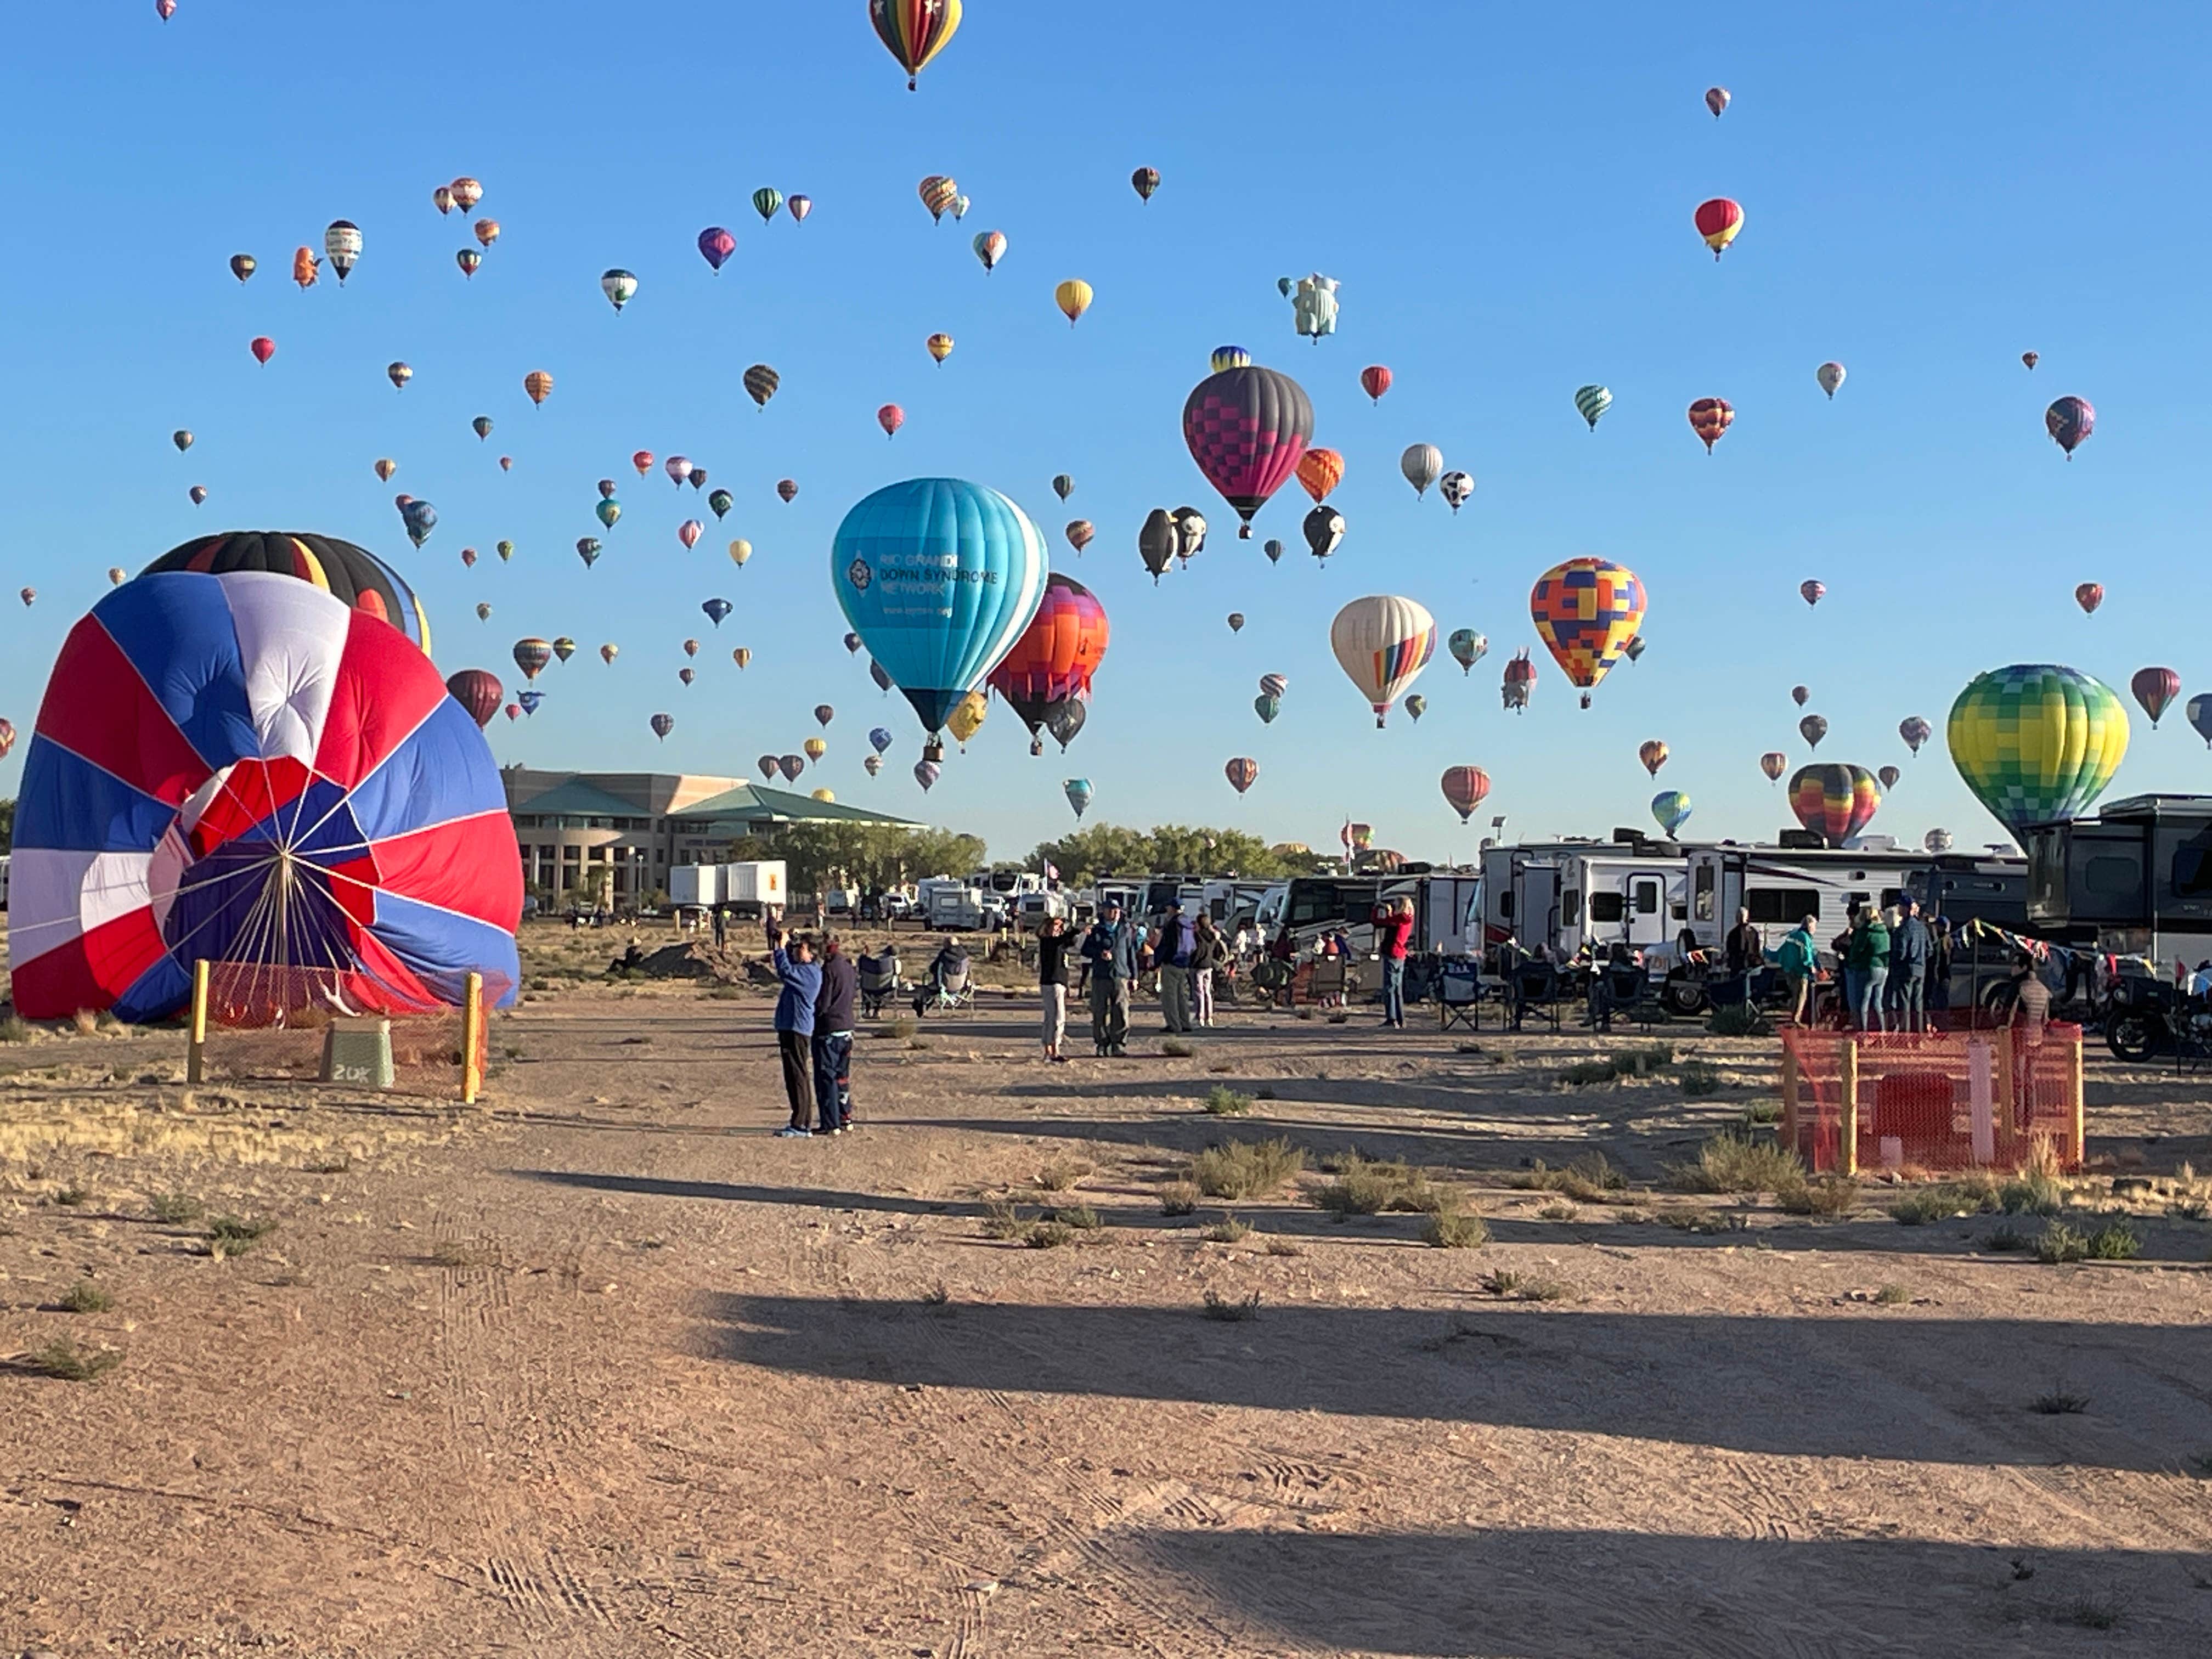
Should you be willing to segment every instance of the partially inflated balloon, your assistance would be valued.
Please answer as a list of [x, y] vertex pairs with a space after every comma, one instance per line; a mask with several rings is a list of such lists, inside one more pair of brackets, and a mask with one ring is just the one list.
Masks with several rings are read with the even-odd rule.
[[2165, 710], [2180, 693], [2181, 679], [2174, 670], [2166, 667], [2146, 667], [2136, 672], [2130, 680], [2130, 690], [2149, 717], [2154, 728]]
[[1600, 558], [1585, 556], [1564, 562], [1540, 577], [1531, 592], [1530, 611], [1538, 634], [1572, 683], [1583, 690], [1583, 704], [1589, 706], [1589, 694], [1618, 661], [1628, 640], [1636, 635], [1646, 610], [1645, 589], [1632, 570]]
[[1879, 808], [1880, 795], [1875, 778], [1864, 768], [1851, 764], [1832, 763], [1805, 766], [1794, 773], [1786, 787], [1793, 812], [1802, 828], [1821, 836], [1832, 845], [1840, 845], [1863, 830]]
[[1470, 765], [1456, 765], [1444, 769], [1440, 780], [1441, 790], [1448, 803], [1464, 824], [1490, 793], [1491, 784], [1488, 775], [1482, 769]]
[[2121, 699], [2104, 684], [2070, 668], [2050, 665], [2017, 665], [1985, 672], [1970, 683], [1952, 707], [1947, 733], [1951, 756], [1962, 777], [1990, 811], [2019, 839], [2029, 825], [2075, 817], [2087, 811], [2110, 782], [2126, 751], [2130, 725]]
[[1668, 837], [1672, 838], [1692, 813], [1691, 799], [1684, 791], [1668, 790], [1655, 795], [1650, 803], [1651, 813]]
[[1407, 690], [1433, 654], [1436, 641], [1435, 623], [1427, 610], [1412, 599], [1394, 596], [1371, 596], [1353, 601], [1341, 609], [1332, 623], [1330, 645], [1341, 667], [1376, 713], [1377, 728], [1383, 726], [1389, 707]]

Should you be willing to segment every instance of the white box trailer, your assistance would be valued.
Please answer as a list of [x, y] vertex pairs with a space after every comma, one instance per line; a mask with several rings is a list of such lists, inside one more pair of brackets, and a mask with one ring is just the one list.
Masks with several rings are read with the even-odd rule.
[[671, 901], [677, 907], [707, 908], [726, 906], [759, 916], [769, 908], [781, 908], [788, 899], [787, 866], [785, 860], [758, 860], [721, 864], [672, 866], [668, 876]]
[[725, 866], [712, 865], [672, 866], [669, 874], [668, 890], [672, 902], [677, 907], [712, 907], [722, 903], [722, 872]]

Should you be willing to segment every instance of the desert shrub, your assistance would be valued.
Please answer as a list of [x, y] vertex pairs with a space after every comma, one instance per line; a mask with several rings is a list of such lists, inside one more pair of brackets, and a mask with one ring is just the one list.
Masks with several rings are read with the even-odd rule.
[[2142, 1243], [2136, 1233], [2126, 1224], [2115, 1222], [2090, 1233], [2086, 1239], [2084, 1252], [2085, 1259], [2099, 1261], [2122, 1261], [2136, 1259], [2141, 1254]]
[[1788, 1213], [1832, 1218], [1847, 1215], [1857, 1207], [1862, 1190], [1855, 1178], [1836, 1175], [1809, 1177], [1801, 1187], [1777, 1191], [1778, 1206]]
[[1985, 1248], [1993, 1252], [2016, 1252], [2030, 1248], [2032, 1241], [2018, 1229], [2007, 1222], [1996, 1227], [1984, 1241]]
[[1881, 1305], [1899, 1305], [1910, 1302], [1911, 1293], [1905, 1287], [1893, 1284], [1885, 1284], [1878, 1288], [1873, 1297], [1875, 1303]]
[[1103, 1224], [1097, 1209], [1085, 1204], [1048, 1206], [1042, 1213], [1042, 1219], [1060, 1224], [1078, 1231], [1098, 1231]]
[[79, 1280], [59, 1298], [57, 1305], [64, 1311], [80, 1314], [105, 1312], [112, 1309], [113, 1298], [108, 1291], [89, 1280]]
[[34, 1039], [36, 1029], [12, 1012], [0, 1018], [0, 1042], [15, 1044], [27, 1043]]
[[119, 1351], [106, 1349], [87, 1351], [79, 1349], [72, 1340], [63, 1339], [52, 1341], [28, 1355], [24, 1363], [27, 1368], [40, 1375], [70, 1382], [92, 1382], [120, 1363], [124, 1356]]
[[1905, 1193], [1891, 1205], [1892, 1218], [1900, 1224], [1911, 1226], [1924, 1225], [1955, 1214], [1960, 1207], [1956, 1193], [1953, 1189], [1943, 1187], [1934, 1187]]
[[1802, 1160], [1794, 1151], [1730, 1134], [1720, 1134], [1705, 1142], [1695, 1162], [1669, 1165], [1668, 1173], [1671, 1181], [1681, 1190], [1713, 1193], [1779, 1193], [1804, 1186], [1807, 1176]]
[[915, 1037], [918, 1029], [917, 1022], [910, 1017], [899, 1016], [883, 1022], [878, 1028], [878, 1036], [887, 1038], [903, 1041]]
[[1711, 1035], [1725, 1037], [1741, 1038], [1771, 1035], [1771, 1027], [1764, 1014], [1754, 1006], [1747, 1002], [1716, 1006], [1711, 1010], [1706, 1029]]
[[1474, 1212], [1446, 1210], [1431, 1213], [1424, 1224], [1421, 1234], [1424, 1243], [1437, 1248], [1454, 1249], [1477, 1248], [1489, 1242], [1490, 1231], [1482, 1218]]
[[1056, 1192], [1070, 1190], [1085, 1176], [1091, 1172], [1092, 1165], [1079, 1159], [1062, 1158], [1056, 1159], [1039, 1170], [1036, 1178], [1037, 1186], [1046, 1191]]
[[1375, 1214], [1388, 1211], [1435, 1214], [1453, 1207], [1449, 1194], [1401, 1160], [1370, 1161], [1356, 1152], [1347, 1152], [1333, 1162], [1334, 1180], [1313, 1190], [1313, 1202], [1342, 1218], [1355, 1214]]
[[1031, 1224], [1022, 1236], [1022, 1242], [1027, 1248], [1041, 1249], [1055, 1248], [1068, 1243], [1074, 1237], [1075, 1229], [1061, 1221], [1040, 1219]]
[[2035, 1242], [2034, 1249], [2038, 1261], [2048, 1264], [2075, 1262], [2083, 1259], [2087, 1247], [2087, 1237], [2063, 1222], [2055, 1219], [2048, 1223]]
[[157, 1220], [173, 1224], [197, 1220], [204, 1213], [204, 1206], [199, 1200], [184, 1193], [173, 1192], [157, 1195], [150, 1202], [150, 1211]]
[[1761, 1098], [1747, 1103], [1744, 1109], [1744, 1122], [1747, 1127], [1766, 1126], [1779, 1123], [1783, 1115], [1781, 1103], [1777, 1100]]
[[1564, 1299], [1567, 1294], [1565, 1286], [1557, 1281], [1536, 1278], [1511, 1270], [1499, 1269], [1484, 1275], [1478, 1284], [1486, 1293], [1508, 1300], [1545, 1302]]
[[1162, 1215], [1169, 1217], [1187, 1217], [1194, 1212], [1200, 1194], [1195, 1183], [1187, 1181], [1175, 1181], [1168, 1183], [1160, 1189], [1159, 1202]]
[[1161, 1043], [1160, 1050], [1163, 1056], [1178, 1058], [1190, 1058], [1198, 1052], [1193, 1044], [1177, 1038], [1168, 1038]]
[[982, 1219], [986, 1237], [1000, 1239], [1012, 1239], [1020, 1236], [1025, 1224], [1017, 1206], [1006, 1200], [993, 1200], [987, 1204]]
[[1748, 1231], [1748, 1217], [1740, 1213], [1726, 1213], [1706, 1210], [1668, 1210], [1659, 1212], [1657, 1218], [1674, 1230], [1703, 1235], [1715, 1235]]
[[1705, 1098], [1717, 1093], [1723, 1086], [1722, 1077], [1717, 1069], [1702, 1061], [1692, 1061], [1684, 1065], [1676, 1074], [1681, 1093], [1686, 1098]]
[[1236, 1243], [1251, 1233], [1252, 1230], [1249, 1224], [1234, 1217], [1228, 1217], [1219, 1222], [1210, 1224], [1200, 1231], [1200, 1237], [1208, 1242], [1227, 1244]]
[[1207, 1196], [1238, 1200], [1267, 1196], [1304, 1167], [1304, 1152], [1280, 1138], [1258, 1142], [1232, 1141], [1201, 1151], [1193, 1161], [1190, 1178], [1200, 1193]]
[[247, 1218], [228, 1214], [214, 1216], [208, 1223], [205, 1236], [211, 1253], [222, 1256], [237, 1256], [249, 1252], [258, 1241], [276, 1228], [276, 1221], [265, 1218]]
[[1205, 1293], [1202, 1306], [1204, 1316], [1209, 1319], [1230, 1322], [1241, 1322], [1257, 1317], [1261, 1304], [1261, 1293], [1255, 1291], [1243, 1298], [1226, 1297], [1209, 1288]]
[[1252, 1097], [1218, 1084], [1210, 1090], [1205, 1100], [1203, 1109], [1208, 1115], [1231, 1116], [1243, 1115], [1250, 1110], [1253, 1102]]

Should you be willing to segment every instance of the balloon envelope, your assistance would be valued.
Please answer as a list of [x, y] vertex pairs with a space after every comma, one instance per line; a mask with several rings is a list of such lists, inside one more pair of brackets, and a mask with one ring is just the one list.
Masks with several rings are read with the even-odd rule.
[[1689, 796], [1680, 790], [1668, 790], [1655, 795], [1650, 803], [1652, 816], [1670, 839], [1692, 814], [1692, 807]]
[[1039, 731], [1051, 704], [1088, 690], [1111, 636], [1107, 613], [1089, 588], [1055, 572], [1048, 578], [1042, 602], [1027, 628], [988, 677], [988, 684], [1005, 698], [1033, 737]]
[[2181, 688], [2180, 676], [2174, 670], [2166, 667], [2146, 667], [2136, 672], [2130, 680], [2130, 690], [2155, 726], [2166, 708], [2179, 696]]
[[427, 654], [433, 647], [428, 617], [412, 589], [391, 567], [365, 549], [335, 538], [307, 534], [236, 532], [193, 539], [172, 549], [149, 563], [141, 575], [179, 572], [224, 574], [237, 572], [271, 572], [299, 580], [332, 594], [350, 607], [399, 629]]
[[1440, 787], [1446, 799], [1463, 824], [1490, 793], [1491, 784], [1488, 775], [1482, 769], [1470, 765], [1456, 765], [1445, 769], [1440, 779]]
[[1331, 625], [1331, 647], [1341, 667], [1374, 710], [1378, 728], [1383, 725], [1389, 706], [1409, 688], [1432, 655], [1436, 643], [1435, 621], [1426, 609], [1410, 599], [1395, 596], [1370, 596], [1352, 601], [1340, 610]]
[[1186, 444], [1203, 475], [1241, 518], [1239, 538], [1249, 538], [1249, 520], [1297, 469], [1312, 435], [1314, 416], [1310, 398], [1295, 380], [1272, 369], [1247, 365], [1213, 374], [1192, 390], [1185, 403], [1182, 424]]
[[2087, 811], [2108, 784], [2125, 754], [2130, 732], [2124, 703], [2108, 686], [2069, 667], [2040, 664], [2011, 665], [1980, 674], [1963, 690], [1949, 714], [1947, 738], [1954, 764], [1967, 785], [2017, 840], [2030, 825], [2076, 817]]
[[1829, 763], [1802, 767], [1792, 775], [1787, 787], [1793, 812], [1802, 827], [1837, 845], [1858, 834], [1873, 817], [1881, 802], [1875, 779], [1865, 768], [1850, 764]]
[[1644, 586], [1631, 570], [1601, 558], [1586, 556], [1566, 561], [1540, 576], [1531, 593], [1530, 610], [1538, 634], [1572, 683], [1586, 690], [1595, 687], [1620, 657], [1626, 642], [1637, 634], [1647, 608]]

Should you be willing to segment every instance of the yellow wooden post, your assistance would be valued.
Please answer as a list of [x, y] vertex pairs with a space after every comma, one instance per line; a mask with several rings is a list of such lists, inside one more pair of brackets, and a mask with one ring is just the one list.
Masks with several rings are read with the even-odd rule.
[[1785, 1038], [1783, 1053], [1781, 1088], [1782, 1093], [1782, 1141], [1785, 1148], [1798, 1150], [1799, 1072], [1794, 1048]]
[[2008, 1024], [1998, 1030], [1996, 1044], [1996, 1074], [1994, 1117], [1997, 1159], [2000, 1167], [2017, 1167], [2015, 1113], [2016, 1104], [2014, 1034]]
[[210, 977], [210, 963], [202, 957], [194, 962], [189, 1032], [186, 1083], [197, 1085], [204, 1080], [204, 1051], [206, 1036]]
[[1855, 1036], [1846, 1036], [1838, 1056], [1838, 1084], [1841, 1103], [1840, 1139], [1841, 1174], [1847, 1176], [1856, 1176], [1859, 1103], [1858, 1041]]
[[483, 981], [481, 973], [472, 972], [467, 975], [464, 1011], [464, 1041], [462, 1097], [464, 1104], [474, 1104], [482, 1086], [483, 1069], [482, 1054], [484, 1039]]
[[2083, 1035], [2077, 1030], [2070, 1042], [2069, 1084], [2071, 1091], [2072, 1167], [2078, 1171], [2086, 1159], [2086, 1139]]

